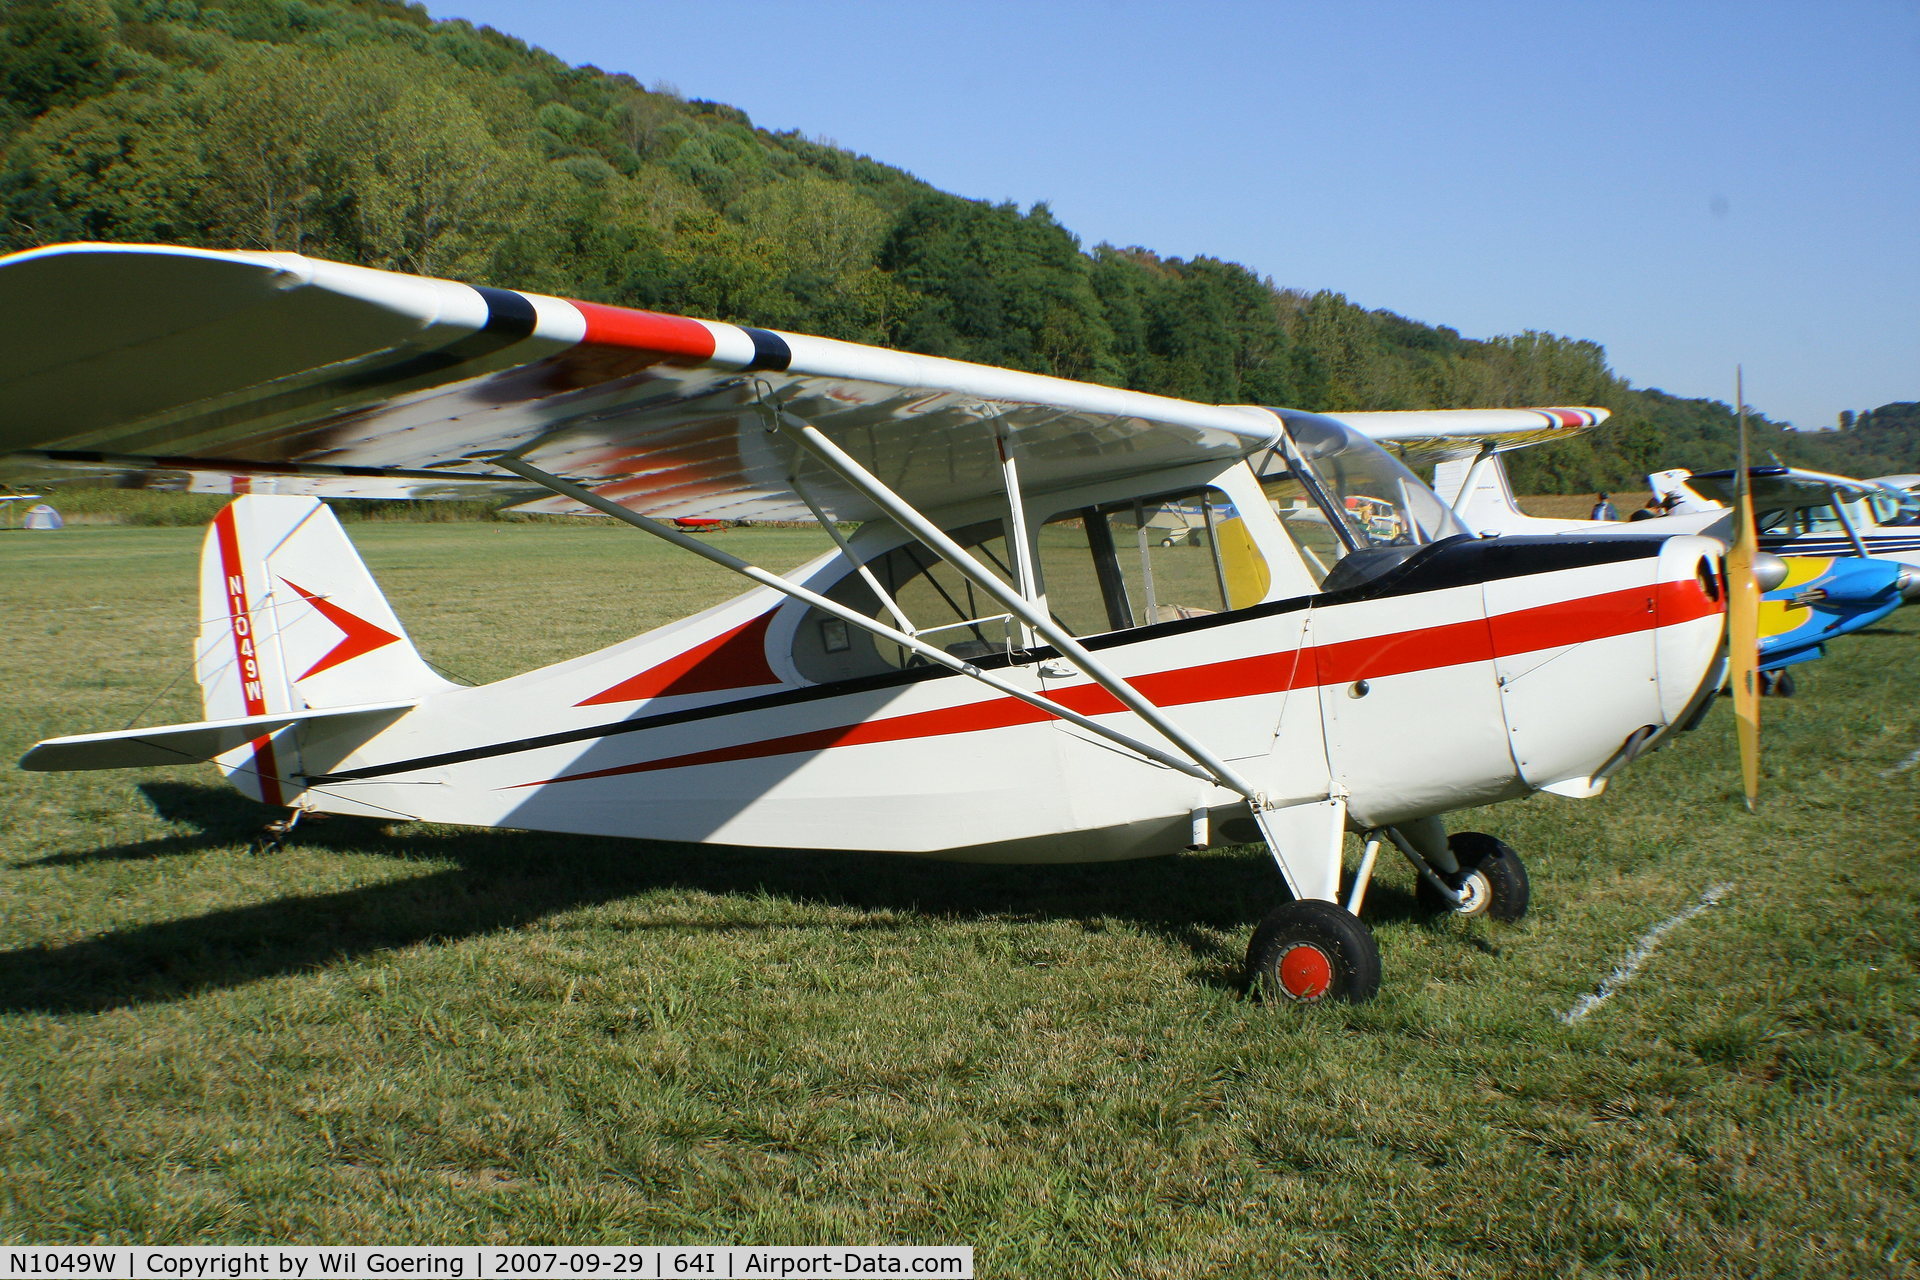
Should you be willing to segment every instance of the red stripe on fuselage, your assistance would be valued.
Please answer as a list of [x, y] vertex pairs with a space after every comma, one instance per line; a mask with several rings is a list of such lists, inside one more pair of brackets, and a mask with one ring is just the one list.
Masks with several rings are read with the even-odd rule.
[[[1657, 625], [1680, 625], [1721, 612], [1694, 580], [1646, 585], [1460, 622], [1223, 661], [1133, 677], [1130, 682], [1146, 699], [1164, 708], [1436, 669], [1651, 630]], [[953, 707], [877, 719], [515, 785], [511, 789], [822, 750], [1013, 727], [1052, 719], [1049, 713], [1015, 698], [1004, 697]], [[1063, 706], [1089, 716], [1123, 711], [1124, 706], [1106, 689], [1089, 682], [1048, 694]]]
[[[264, 685], [247, 594], [232, 504], [218, 512], [214, 523], [229, 614], [229, 622], [246, 714], [252, 716], [267, 714]], [[262, 802], [276, 806], [283, 802], [270, 735], [252, 740], [253, 758], [252, 770], [260, 783]]]

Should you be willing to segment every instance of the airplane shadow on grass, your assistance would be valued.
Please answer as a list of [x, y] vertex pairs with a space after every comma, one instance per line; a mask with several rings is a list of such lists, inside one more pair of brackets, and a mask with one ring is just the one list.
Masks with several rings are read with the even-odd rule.
[[[1239, 950], [1251, 925], [1282, 896], [1277, 872], [1264, 853], [1054, 866], [982, 866], [873, 855], [785, 852], [484, 829], [408, 828], [392, 831], [377, 823], [339, 818], [297, 826], [281, 848], [382, 854], [411, 861], [453, 862], [454, 866], [398, 881], [214, 911], [188, 918], [128, 927], [75, 943], [0, 951], [0, 1012], [88, 1012], [173, 1000], [423, 942], [449, 941], [522, 926], [560, 912], [662, 889], [693, 889], [716, 894], [774, 894], [793, 901], [873, 911], [875, 927], [911, 928], [878, 913], [910, 912], [926, 920], [1072, 920], [1091, 930], [1127, 922], [1186, 947], [1195, 959], [1188, 978], [1199, 985], [1236, 989], [1241, 983]], [[195, 826], [197, 833], [42, 858], [16, 867], [158, 859], [249, 843], [261, 834], [265, 810], [221, 787], [157, 782], [140, 788], [162, 817]], [[1418, 915], [1411, 895], [1381, 884], [1369, 893], [1367, 915], [1378, 922]], [[744, 921], [730, 927], [750, 932], [766, 925]], [[713, 925], [664, 926], [712, 932]]]

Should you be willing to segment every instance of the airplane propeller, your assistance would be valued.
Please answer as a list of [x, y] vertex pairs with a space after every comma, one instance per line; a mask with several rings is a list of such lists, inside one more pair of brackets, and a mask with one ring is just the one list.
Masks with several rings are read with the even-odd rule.
[[1734, 516], [1735, 535], [1727, 556], [1729, 668], [1746, 807], [1755, 811], [1759, 781], [1759, 610], [1762, 591], [1756, 576], [1758, 542], [1753, 510], [1748, 455], [1748, 432], [1741, 375], [1736, 369], [1736, 402], [1738, 417], [1738, 457]]

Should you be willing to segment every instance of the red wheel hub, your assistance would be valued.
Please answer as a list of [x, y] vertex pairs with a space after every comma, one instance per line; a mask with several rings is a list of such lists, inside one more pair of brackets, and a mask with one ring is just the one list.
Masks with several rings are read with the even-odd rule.
[[1329, 957], [1319, 947], [1300, 942], [1291, 946], [1281, 956], [1278, 969], [1281, 986], [1290, 997], [1303, 1000], [1318, 998], [1326, 994], [1332, 985], [1333, 967]]

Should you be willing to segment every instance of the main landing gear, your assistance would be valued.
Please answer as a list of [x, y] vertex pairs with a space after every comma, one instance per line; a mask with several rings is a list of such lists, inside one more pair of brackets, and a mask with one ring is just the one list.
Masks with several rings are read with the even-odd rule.
[[1380, 955], [1370, 929], [1358, 917], [1335, 903], [1317, 900], [1287, 902], [1270, 913], [1255, 930], [1247, 955], [1247, 974], [1250, 987], [1267, 998], [1305, 1004], [1327, 1000], [1364, 1001], [1376, 994], [1380, 980]]
[[1366, 847], [1345, 904], [1317, 898], [1298, 898], [1275, 909], [1258, 925], [1247, 951], [1246, 974], [1249, 990], [1276, 1002], [1366, 1001], [1378, 991], [1381, 969], [1377, 942], [1359, 916], [1380, 844], [1387, 840], [1402, 851], [1420, 876], [1415, 896], [1422, 907], [1433, 912], [1503, 921], [1519, 920], [1527, 910], [1530, 892], [1526, 870], [1517, 852], [1496, 837], [1476, 832], [1460, 832], [1447, 837], [1436, 818], [1426, 818], [1366, 833]]

